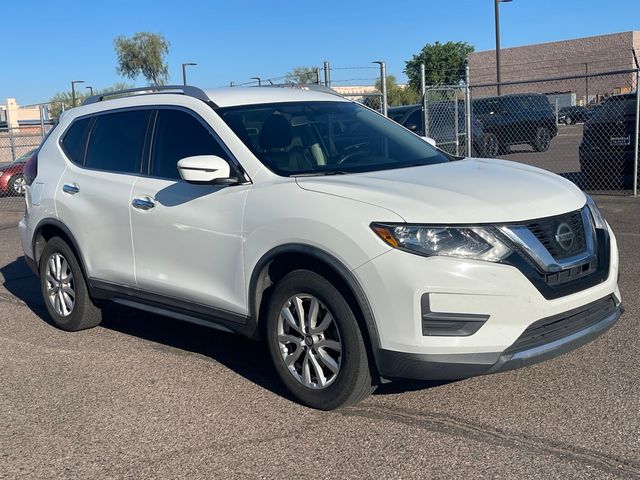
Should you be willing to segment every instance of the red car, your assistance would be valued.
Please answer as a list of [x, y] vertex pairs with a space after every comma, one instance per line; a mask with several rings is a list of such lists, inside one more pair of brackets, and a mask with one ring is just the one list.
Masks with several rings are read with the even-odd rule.
[[36, 153], [37, 149], [34, 149], [17, 158], [14, 162], [0, 166], [0, 197], [5, 196], [24, 196], [26, 184], [23, 173], [24, 166], [29, 159]]

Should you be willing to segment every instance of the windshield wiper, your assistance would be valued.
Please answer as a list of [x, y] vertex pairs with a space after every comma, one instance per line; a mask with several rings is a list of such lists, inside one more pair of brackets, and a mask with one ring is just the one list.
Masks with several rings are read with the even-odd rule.
[[342, 175], [350, 173], [351, 172], [341, 171], [321, 171], [317, 172], [313, 172], [290, 175], [293, 177], [306, 177], [323, 176], [338, 175]]

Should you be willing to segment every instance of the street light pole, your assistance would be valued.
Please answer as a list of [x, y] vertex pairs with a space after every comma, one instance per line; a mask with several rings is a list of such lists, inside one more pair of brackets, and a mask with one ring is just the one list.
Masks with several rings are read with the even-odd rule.
[[198, 64], [196, 63], [189, 62], [187, 63], [182, 63], [182, 71], [183, 85], [185, 86], [187, 85], [186, 74], [186, 67], [189, 66], [195, 66]]
[[497, 91], [497, 95], [500, 96], [501, 92], [501, 74], [500, 51], [500, 19], [499, 4], [502, 3], [510, 2], [513, 0], [494, 0], [495, 16], [495, 28], [496, 50], [496, 71]]
[[76, 99], [75, 88], [75, 84], [86, 83], [82, 80], [75, 80], [71, 82], [72, 96], [72, 108], [76, 106]]
[[87, 86], [84, 88], [89, 89], [90, 96], [93, 96], [93, 87], [91, 86]]
[[261, 86], [261, 81], [263, 80], [259, 77], [251, 77], [252, 80], [257, 80], [258, 84], [258, 86]]

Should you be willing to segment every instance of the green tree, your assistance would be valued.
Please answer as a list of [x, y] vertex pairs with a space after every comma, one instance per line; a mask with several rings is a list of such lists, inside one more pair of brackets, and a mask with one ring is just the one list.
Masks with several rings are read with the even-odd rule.
[[[392, 75], [388, 75], [386, 79], [387, 95], [387, 100], [388, 106], [395, 106], [416, 104], [420, 102], [420, 97], [419, 93], [410, 88], [406, 85], [398, 85], [397, 82], [396, 77]], [[379, 110], [380, 102], [380, 97], [367, 97], [364, 103], [371, 108]], [[377, 79], [375, 85], [376, 91], [381, 91], [381, 80]]]
[[[59, 118], [64, 106], [64, 110], [72, 108], [72, 95], [70, 91], [68, 92], [58, 92], [49, 100], [49, 116], [55, 119]], [[104, 93], [132, 88], [134, 86], [129, 84], [119, 82], [103, 89], [94, 89], [94, 95]], [[79, 105], [89, 96], [87, 91], [76, 91], [76, 105]]]
[[131, 79], [135, 79], [140, 75], [144, 76], [152, 85], [164, 85], [168, 79], [168, 66], [166, 62], [166, 56], [169, 50], [169, 42], [160, 34], [145, 32], [139, 32], [129, 38], [122, 36], [117, 37], [114, 41], [114, 46], [117, 56], [117, 65], [116, 70], [120, 75]]
[[443, 44], [439, 42], [431, 44], [426, 44], [419, 53], [413, 55], [412, 60], [406, 61], [405, 73], [409, 79], [409, 83], [413, 90], [420, 92], [420, 67], [421, 63], [425, 63], [426, 85], [457, 85], [464, 80], [465, 74], [465, 63], [468, 54], [474, 51], [474, 47], [466, 42], [447, 42]]
[[316, 67], [306, 67], [297, 67], [288, 72], [285, 78], [285, 82], [290, 82], [303, 84], [318, 83], [318, 78], [317, 71]]

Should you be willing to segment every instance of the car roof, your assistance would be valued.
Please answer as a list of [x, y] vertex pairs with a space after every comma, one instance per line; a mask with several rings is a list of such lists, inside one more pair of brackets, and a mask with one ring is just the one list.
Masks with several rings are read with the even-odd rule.
[[204, 91], [211, 101], [219, 107], [225, 107], [258, 104], [293, 102], [328, 101], [339, 101], [346, 102], [350, 101], [334, 92], [317, 90], [310, 87], [268, 87], [264, 87], [230, 87], [210, 89], [205, 89]]
[[98, 110], [109, 110], [111, 100], [131, 100], [144, 97], [146, 101], [156, 95], [176, 95], [192, 97], [211, 104], [215, 107], [229, 107], [247, 105], [293, 102], [314, 102], [321, 101], [344, 102], [351, 102], [330, 88], [320, 85], [300, 85], [280, 85], [253, 87], [230, 87], [203, 89], [193, 86], [174, 85], [141, 87], [97, 94], [84, 100], [82, 106], [95, 105], [100, 104], [105, 106]]

